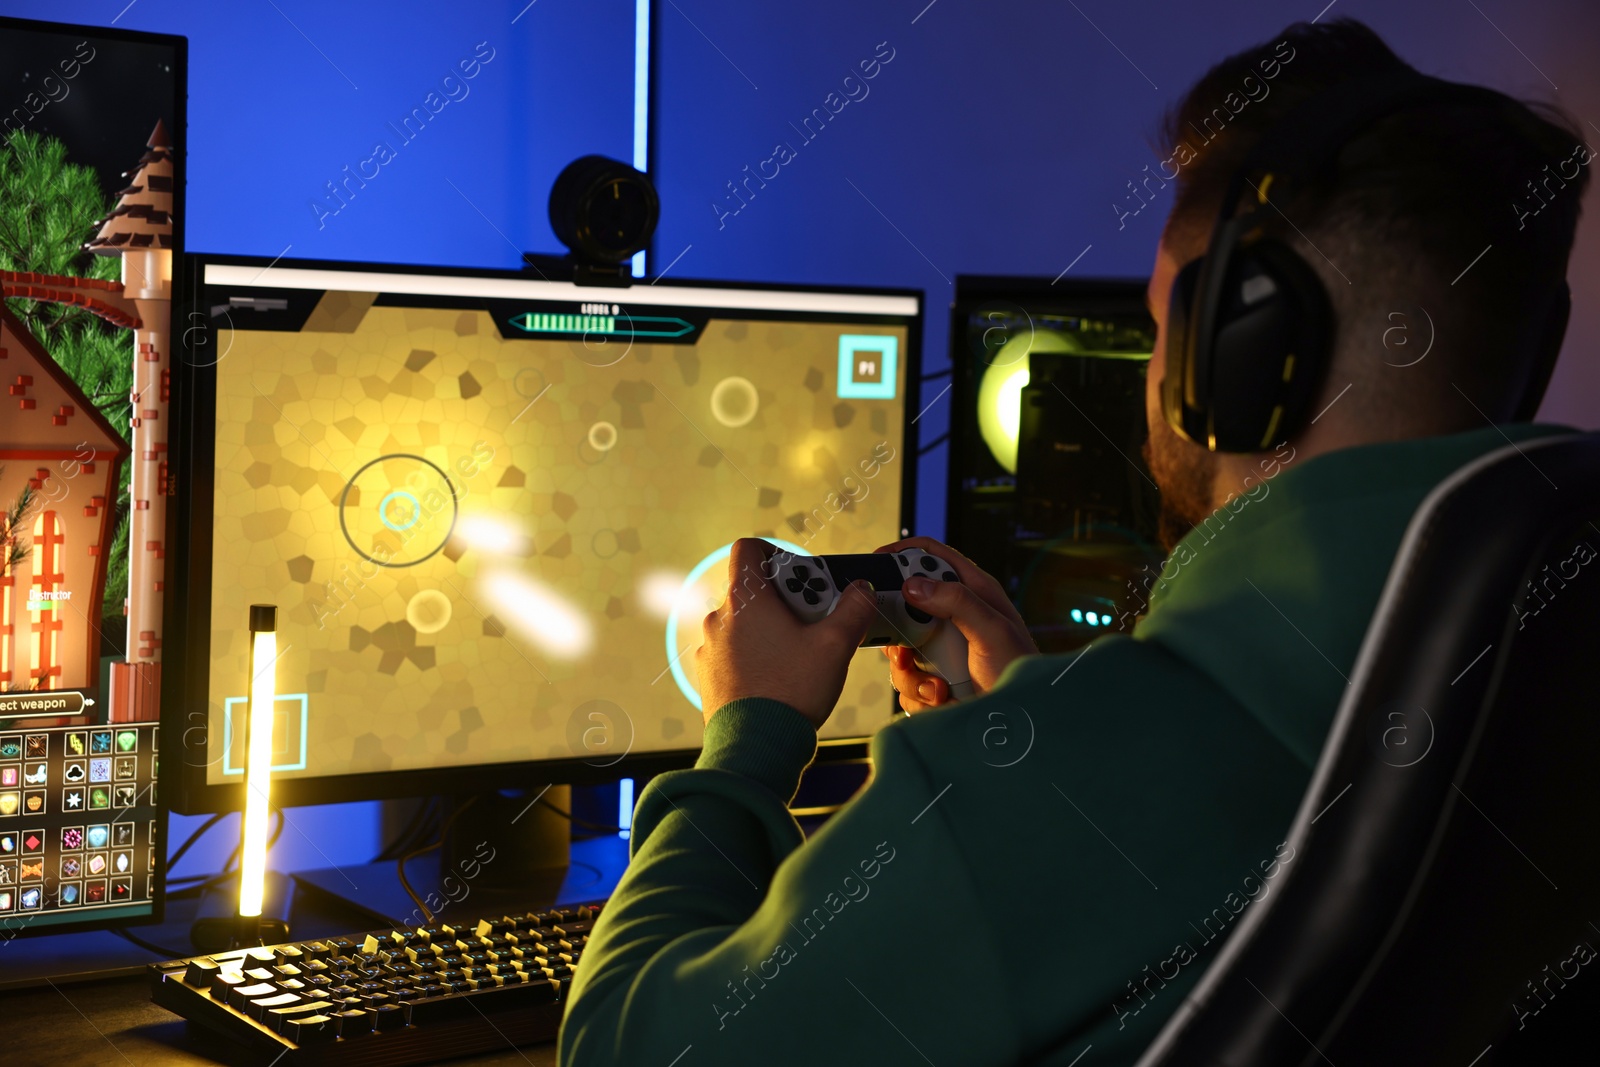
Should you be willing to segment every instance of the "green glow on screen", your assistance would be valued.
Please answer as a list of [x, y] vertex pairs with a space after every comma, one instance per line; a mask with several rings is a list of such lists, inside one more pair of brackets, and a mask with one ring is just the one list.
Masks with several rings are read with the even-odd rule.
[[980, 380], [977, 399], [979, 428], [982, 438], [1001, 467], [1008, 473], [1016, 474], [1021, 411], [1020, 406], [1022, 391], [1030, 382], [1030, 353], [1082, 355], [1116, 359], [1148, 360], [1151, 354], [1085, 350], [1080, 340], [1071, 334], [1045, 329], [1032, 329], [1009, 340], [996, 350]]
[[1082, 347], [1067, 335], [1055, 331], [1033, 330], [1010, 339], [996, 351], [980, 382], [977, 401], [980, 433], [997, 462], [1009, 473], [1016, 474], [1021, 392], [1030, 380], [1029, 354], [1033, 351], [1068, 354], [1080, 352]]

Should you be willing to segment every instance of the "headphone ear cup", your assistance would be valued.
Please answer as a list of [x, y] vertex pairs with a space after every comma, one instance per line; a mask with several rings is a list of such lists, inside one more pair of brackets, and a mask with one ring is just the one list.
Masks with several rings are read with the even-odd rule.
[[1203, 445], [1205, 441], [1205, 407], [1207, 399], [1201, 392], [1208, 378], [1204, 368], [1194, 366], [1195, 340], [1191, 335], [1195, 323], [1194, 300], [1205, 257], [1197, 257], [1183, 266], [1174, 277], [1169, 298], [1164, 349], [1165, 367], [1161, 390], [1163, 412], [1167, 422], [1177, 433]]
[[1298, 254], [1280, 241], [1263, 237], [1234, 252], [1223, 288], [1211, 356], [1211, 429], [1217, 451], [1248, 452], [1261, 451], [1299, 429], [1323, 377], [1332, 343], [1333, 317], [1327, 294], [1319, 278]]

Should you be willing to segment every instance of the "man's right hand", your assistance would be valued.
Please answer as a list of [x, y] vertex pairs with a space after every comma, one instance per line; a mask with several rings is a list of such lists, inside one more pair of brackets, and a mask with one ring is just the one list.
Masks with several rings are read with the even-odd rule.
[[[913, 537], [880, 547], [875, 552], [886, 553], [914, 547], [930, 553], [952, 565], [960, 579], [959, 583], [909, 578], [903, 589], [907, 603], [937, 617], [949, 619], [968, 641], [968, 669], [977, 694], [991, 690], [1005, 668], [1017, 658], [1039, 652], [1024, 623], [997, 581], [962, 554], [929, 537]], [[951, 700], [946, 679], [915, 667], [915, 650], [902, 646], [884, 646], [891, 665], [891, 677], [902, 707], [911, 714]]]

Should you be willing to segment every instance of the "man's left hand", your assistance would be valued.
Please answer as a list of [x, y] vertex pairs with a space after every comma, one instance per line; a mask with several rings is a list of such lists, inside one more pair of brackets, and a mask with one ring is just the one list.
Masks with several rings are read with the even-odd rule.
[[870, 584], [859, 580], [843, 592], [832, 614], [814, 623], [802, 623], [780, 599], [770, 580], [777, 569], [768, 559], [780, 551], [762, 539], [744, 538], [734, 543], [729, 560], [729, 592], [722, 605], [703, 619], [704, 643], [696, 650], [695, 659], [705, 720], [730, 701], [751, 697], [767, 697], [794, 707], [820, 730], [841, 694], [849, 661], [865, 635], [877, 603]]

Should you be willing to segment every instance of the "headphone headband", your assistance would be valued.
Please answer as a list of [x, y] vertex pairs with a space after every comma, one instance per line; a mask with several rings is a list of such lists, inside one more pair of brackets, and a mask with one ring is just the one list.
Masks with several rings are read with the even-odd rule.
[[[1282, 214], [1269, 197], [1293, 196], [1328, 174], [1349, 141], [1379, 120], [1401, 111], [1442, 103], [1488, 108], [1515, 105], [1515, 100], [1497, 91], [1404, 70], [1352, 79], [1327, 87], [1294, 107], [1265, 133], [1230, 176], [1204, 256], [1185, 266], [1174, 283], [1162, 397], [1166, 418], [1177, 431], [1213, 451], [1255, 452], [1297, 429], [1324, 375], [1330, 354], [1334, 322], [1326, 291], [1310, 266], [1284, 242], [1257, 235], [1262, 222]], [[1531, 417], [1547, 382], [1570, 302], [1563, 285], [1541, 320], [1517, 417]]]

